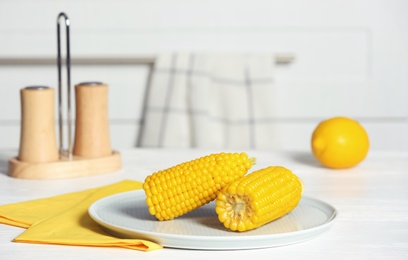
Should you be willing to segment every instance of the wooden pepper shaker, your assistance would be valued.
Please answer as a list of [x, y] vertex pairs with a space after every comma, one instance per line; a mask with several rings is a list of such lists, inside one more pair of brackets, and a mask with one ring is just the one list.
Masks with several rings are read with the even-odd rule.
[[21, 130], [18, 160], [25, 162], [36, 163], [50, 162], [57, 161], [59, 157], [56, 138], [54, 111], [54, 89], [44, 86], [30, 86], [20, 90], [21, 104]]
[[76, 109], [76, 115], [75, 138], [73, 152], [74, 156], [78, 156], [92, 158], [107, 156], [112, 154], [109, 133], [108, 104], [108, 85], [98, 82], [86, 82], [75, 85]]

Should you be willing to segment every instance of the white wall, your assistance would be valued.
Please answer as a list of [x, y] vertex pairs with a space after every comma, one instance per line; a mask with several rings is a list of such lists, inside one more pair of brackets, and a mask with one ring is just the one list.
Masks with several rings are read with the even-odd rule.
[[[357, 0], [335, 1], [313, 0], [295, 1], [261, 0], [257, 1], [241, 0], [87, 0], [55, 1], [1, 0], [0, 8], [0, 147], [18, 147], [20, 111], [19, 89], [28, 85], [46, 85], [57, 87], [57, 71], [55, 65], [22, 64], [13, 66], [10, 60], [31, 58], [52, 59], [56, 57], [56, 19], [59, 12], [66, 11], [71, 21], [71, 45], [72, 58], [97, 58], [112, 57], [116, 59], [143, 56], [153, 56], [165, 51], [197, 50], [218, 51], [241, 51], [283, 53], [295, 54], [295, 61], [291, 64], [278, 66], [276, 71], [277, 103], [277, 115], [275, 123], [282, 140], [278, 146], [283, 149], [309, 149], [310, 135], [317, 123], [324, 118], [339, 115], [351, 116], [357, 119], [368, 129], [373, 149], [408, 151], [408, 19], [408, 0]], [[112, 142], [116, 149], [136, 146], [143, 99], [149, 67], [141, 64], [113, 65], [90, 64], [72, 66], [72, 83], [95, 80], [110, 84], [110, 115]]]

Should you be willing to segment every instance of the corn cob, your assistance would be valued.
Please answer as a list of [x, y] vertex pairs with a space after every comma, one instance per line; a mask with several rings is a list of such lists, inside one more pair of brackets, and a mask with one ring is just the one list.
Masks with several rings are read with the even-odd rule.
[[155, 216], [159, 220], [170, 220], [189, 212], [215, 199], [219, 191], [229, 183], [239, 178], [243, 177], [252, 166], [254, 162], [253, 158], [249, 159], [246, 153], [221, 153], [209, 155], [156, 172], [146, 178], [143, 185], [146, 196], [146, 203], [148, 206], [150, 214]]
[[289, 170], [283, 167], [277, 166], [275, 167], [271, 166], [251, 173], [242, 178], [231, 183], [221, 190], [216, 199], [216, 211], [218, 218], [224, 225], [227, 228], [234, 231], [246, 231], [254, 229], [279, 218], [287, 214], [297, 206], [301, 198], [302, 190], [302, 184], [298, 177]]

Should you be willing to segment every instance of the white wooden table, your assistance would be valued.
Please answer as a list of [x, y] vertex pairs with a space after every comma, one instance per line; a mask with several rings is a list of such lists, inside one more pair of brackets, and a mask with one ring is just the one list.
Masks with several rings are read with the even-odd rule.
[[[408, 259], [408, 152], [381, 152], [371, 151], [365, 161], [357, 167], [347, 170], [331, 170], [321, 167], [308, 152], [284, 152], [246, 151], [249, 155], [257, 158], [257, 163], [253, 169], [260, 168], [270, 165], [282, 165], [290, 169], [302, 178], [305, 186], [305, 195], [323, 200], [334, 206], [340, 212], [337, 221], [329, 230], [318, 237], [305, 242], [287, 246], [264, 249], [225, 251], [211, 251], [167, 249], [145, 252], [125, 249], [15, 243], [10, 241], [25, 229], [0, 224], [0, 259], [67, 259], [178, 259], [232, 259], [236, 257], [251, 259], [402, 259]], [[109, 184], [125, 179], [138, 180], [142, 181], [147, 174], [216, 151], [196, 150], [165, 150], [136, 149], [121, 151], [124, 167], [118, 172], [89, 177], [59, 180], [24, 180], [7, 177], [7, 159], [16, 155], [16, 151], [0, 151], [0, 205], [4, 204], [51, 196]]]

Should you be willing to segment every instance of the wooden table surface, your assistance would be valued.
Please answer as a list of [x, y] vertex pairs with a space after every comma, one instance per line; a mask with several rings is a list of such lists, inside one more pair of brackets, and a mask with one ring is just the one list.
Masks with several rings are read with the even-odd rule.
[[[322, 200], [334, 206], [339, 212], [337, 220], [329, 230], [310, 240], [292, 245], [262, 249], [213, 251], [209, 250], [187, 250], [166, 248], [150, 252], [144, 252], [127, 249], [14, 243], [12, 239], [20, 234], [24, 229], [0, 224], [0, 259], [68, 259], [196, 259], [232, 259], [236, 257], [243, 259], [402, 259], [408, 259], [408, 152], [371, 151], [365, 161], [356, 167], [346, 170], [331, 170], [320, 166], [308, 151], [285, 152], [271, 151], [246, 151], [249, 155], [258, 158], [253, 170], [271, 165], [281, 165], [290, 169], [303, 180], [305, 188], [304, 195]], [[88, 177], [57, 180], [28, 180], [12, 178], [7, 175], [7, 161], [17, 153], [9, 149], [0, 151], [0, 205], [56, 195], [106, 185], [126, 179], [143, 181], [145, 176], [155, 171], [217, 151], [201, 150], [143, 149], [120, 150], [124, 167], [117, 172]]]

